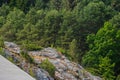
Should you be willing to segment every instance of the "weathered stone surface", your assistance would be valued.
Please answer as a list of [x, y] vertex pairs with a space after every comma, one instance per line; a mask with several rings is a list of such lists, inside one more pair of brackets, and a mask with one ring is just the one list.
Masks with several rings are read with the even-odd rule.
[[4, 42], [5, 46], [5, 48], [9, 49], [9, 51], [16, 53], [18, 53], [19, 55], [20, 51], [20, 47], [14, 43], [10, 42]]
[[50, 48], [44, 48], [43, 50], [39, 51], [35, 52], [37, 51], [30, 51], [29, 54], [31, 56], [36, 60], [37, 59], [36, 63], [40, 64], [43, 60], [47, 59], [54, 65], [56, 69], [55, 73], [55, 77], [56, 79], [65, 80], [101, 80], [99, 77], [99, 79], [96, 77], [92, 75], [83, 68], [83, 67], [76, 63], [69, 61], [65, 56], [60, 54], [54, 49], [49, 47]]
[[39, 68], [35, 70], [37, 71], [36, 72], [37, 80], [55, 80], [51, 77], [47, 77], [50, 75], [44, 70]]
[[[14, 60], [12, 61], [16, 63], [16, 65], [17, 65], [25, 71], [25, 72], [30, 73], [30, 69], [33, 71], [34, 75], [37, 80], [55, 80], [51, 77], [50, 77], [48, 72], [44, 71], [44, 70], [39, 68], [36, 66], [32, 64], [32, 65], [28, 62], [23, 59], [22, 59], [20, 55], [19, 56], [17, 52], [16, 54], [16, 50], [14, 48], [18, 47], [19, 48], [17, 48], [19, 52], [20, 49], [17, 45], [11, 42], [5, 42], [5, 50], [4, 48], [5, 55], [3, 55], [7, 58], [11, 58]], [[28, 80], [30, 79], [25, 79]], [[12, 44], [12, 48], [11, 46]], [[36, 59], [35, 57], [34, 59]], [[17, 64], [16, 62], [17, 60]], [[36, 62], [38, 62], [37, 60]], [[2, 80], [1, 78], [0, 80]]]
[[[28, 51], [28, 53], [34, 60], [36, 64], [40, 65], [42, 61], [45, 61], [43, 60], [47, 59], [54, 65], [56, 69], [55, 74], [55, 79], [60, 80], [102, 80], [102, 79], [98, 77], [93, 75], [86, 71], [83, 67], [76, 63], [69, 60], [63, 55], [58, 52], [56, 51], [58, 50], [49, 47], [47, 48], [42, 49], [44, 50], [38, 51]], [[37, 67], [35, 67], [36, 69], [33, 68], [34, 71], [36, 75], [37, 80], [55, 80], [51, 77], [50, 77], [48, 73], [42, 69], [41, 69]], [[10, 45], [9, 42], [6, 42], [5, 45], [8, 51], [7, 50], [7, 54], [9, 54], [9, 52], [13, 52], [13, 53], [17, 52], [16, 53], [20, 51], [20, 48], [15, 44], [10, 42]], [[28, 67], [27, 68], [23, 67], [27, 64], [28, 65], [28, 63], [21, 60], [19, 60], [21, 63], [21, 67], [27, 70]], [[15, 56], [18, 58], [20, 57]], [[10, 46], [11, 44], [12, 46], [12, 47]], [[17, 49], [14, 49], [15, 48]]]

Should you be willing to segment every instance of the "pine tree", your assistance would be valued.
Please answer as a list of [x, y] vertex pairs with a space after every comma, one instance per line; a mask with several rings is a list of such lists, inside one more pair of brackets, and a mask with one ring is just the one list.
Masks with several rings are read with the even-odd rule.
[[73, 39], [69, 46], [69, 51], [70, 55], [72, 58], [72, 59], [76, 61], [76, 57], [78, 56], [77, 53], [77, 41], [74, 39]]

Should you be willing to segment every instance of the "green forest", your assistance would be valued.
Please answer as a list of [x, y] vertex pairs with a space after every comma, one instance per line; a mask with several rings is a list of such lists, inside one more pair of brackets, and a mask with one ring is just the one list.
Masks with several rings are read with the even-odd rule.
[[44, 47], [53, 47], [60, 51], [61, 53], [65, 55], [72, 61], [74, 61], [82, 65], [87, 70], [95, 75], [99, 76], [105, 80], [120, 80], [120, 0], [0, 0], [0, 47], [3, 47], [3, 41], [10, 41], [15, 42], [20, 45], [21, 45], [23, 49], [28, 50], [39, 50]]

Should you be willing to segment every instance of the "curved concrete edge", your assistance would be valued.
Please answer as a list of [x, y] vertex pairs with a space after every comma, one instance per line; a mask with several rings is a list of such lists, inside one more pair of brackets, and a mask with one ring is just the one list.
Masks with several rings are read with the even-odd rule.
[[35, 79], [29, 75], [29, 74], [25, 72], [15, 65], [6, 59], [2, 56], [0, 54], [0, 80], [37, 80]]

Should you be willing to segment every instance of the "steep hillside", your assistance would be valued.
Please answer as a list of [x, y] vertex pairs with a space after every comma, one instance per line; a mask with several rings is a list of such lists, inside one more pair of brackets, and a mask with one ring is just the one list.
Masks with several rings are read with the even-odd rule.
[[[48, 72], [52, 71], [50, 75], [51, 75], [52, 77], [55, 72], [56, 68], [56, 64], [52, 64], [51, 62], [51, 58], [44, 61], [39, 65], [41, 63], [36, 63], [36, 61], [44, 57], [45, 56], [35, 56], [34, 53], [38, 55], [41, 55], [41, 53], [45, 53], [46, 49], [58, 53], [59, 52], [67, 57], [68, 60], [81, 64], [86, 70], [95, 75], [99, 76], [104, 80], [119, 80], [120, 78], [120, 48], [119, 50], [120, 44], [120, 0], [0, 0], [0, 49], [5, 46], [4, 45], [4, 41], [14, 42], [21, 46], [20, 47], [22, 51], [20, 55], [16, 58], [23, 57], [21, 58], [25, 59], [34, 65], [37, 65], [38, 67], [42, 67], [48, 71]], [[68, 75], [70, 76], [72, 74], [74, 78], [79, 77], [78, 74], [74, 75], [73, 75], [71, 71], [67, 70]], [[47, 69], [46, 65], [53, 66]], [[57, 49], [55, 50], [48, 47], [50, 47]], [[33, 53], [31, 52], [29, 54], [29, 51], [34, 51]], [[62, 60], [61, 56], [59, 59]], [[51, 56], [46, 55], [49, 57]], [[54, 54], [57, 55], [59, 54]]]

